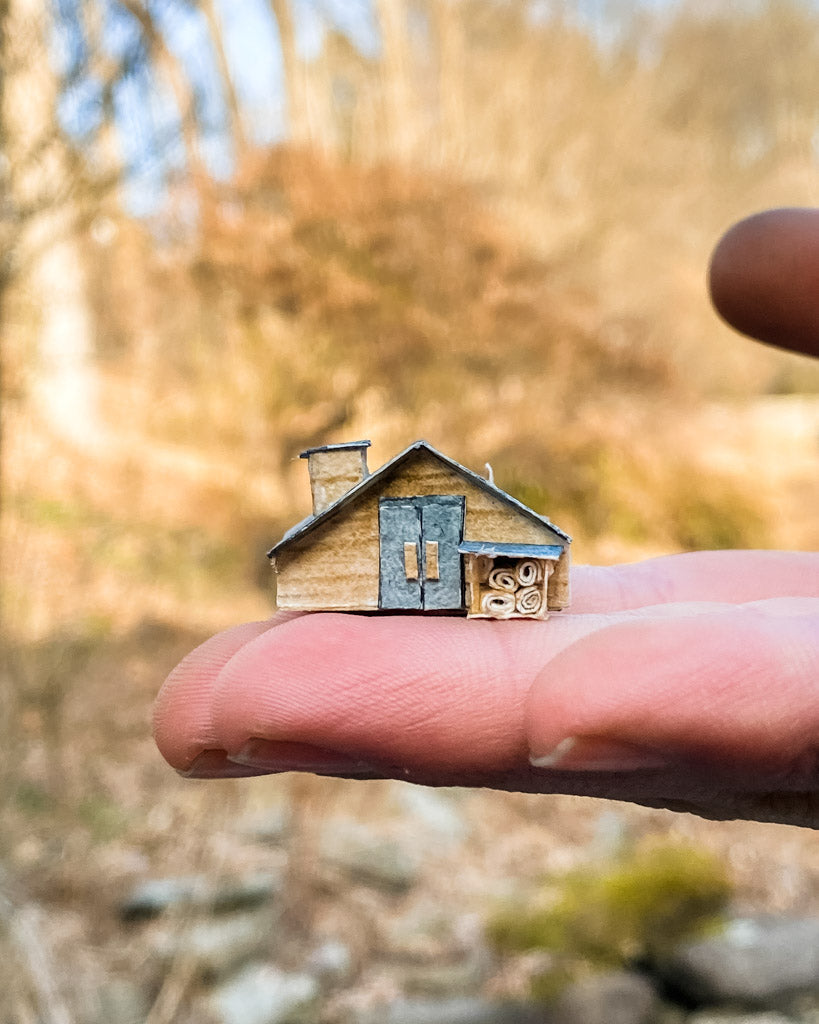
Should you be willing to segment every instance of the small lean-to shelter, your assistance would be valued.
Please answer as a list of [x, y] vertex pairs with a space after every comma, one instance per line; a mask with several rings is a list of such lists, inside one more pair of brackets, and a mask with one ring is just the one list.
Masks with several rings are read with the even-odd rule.
[[548, 611], [566, 608], [569, 602], [569, 535], [485, 478], [456, 463], [423, 440], [414, 443], [371, 475], [367, 467], [368, 440], [308, 449], [300, 455], [308, 460], [314, 513], [291, 529], [269, 553], [277, 578], [277, 606], [282, 609], [457, 614], [486, 618], [545, 618]]

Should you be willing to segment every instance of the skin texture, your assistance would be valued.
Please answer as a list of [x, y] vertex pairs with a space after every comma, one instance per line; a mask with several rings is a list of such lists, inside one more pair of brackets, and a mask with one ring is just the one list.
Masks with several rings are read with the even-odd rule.
[[[739, 551], [691, 553], [609, 568], [577, 567], [572, 574], [573, 607], [543, 623], [339, 614], [284, 615], [220, 633], [192, 653], [170, 674], [156, 702], [154, 720], [157, 745], [170, 764], [190, 778], [218, 778], [296, 770], [359, 778], [399, 778], [429, 785], [471, 785], [521, 791], [594, 795], [690, 811], [712, 818], [750, 818], [819, 827], [819, 554]], [[819, 307], [819, 214], [809, 211], [779, 211], [751, 218], [729, 231], [715, 251], [711, 269], [711, 290], [720, 313], [742, 331], [798, 351], [816, 351]]]

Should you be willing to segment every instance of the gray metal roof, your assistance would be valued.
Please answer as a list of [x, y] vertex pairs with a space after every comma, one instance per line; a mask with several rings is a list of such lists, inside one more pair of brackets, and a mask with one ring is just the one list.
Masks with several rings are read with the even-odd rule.
[[465, 553], [483, 555], [491, 557], [504, 557], [554, 559], [559, 558], [564, 549], [561, 545], [540, 545], [485, 542], [462, 542], [458, 548], [459, 553]]
[[[540, 515], [493, 483], [444, 455], [424, 440], [418, 440], [350, 489], [335, 502], [317, 515], [311, 515], [286, 532], [282, 538], [268, 553], [268, 557], [273, 557], [285, 546], [309, 533], [320, 524], [325, 522], [359, 497], [375, 486], [415, 452], [423, 449], [479, 488], [513, 508], [527, 518], [548, 528], [570, 544], [572, 538], [544, 516]], [[348, 447], [348, 445], [326, 446], [329, 450], [336, 447]], [[360, 446], [366, 442], [356, 442]]]
[[367, 448], [371, 446], [371, 440], [360, 440], [353, 442], [345, 442], [313, 447], [307, 449], [301, 452], [299, 457], [303, 459], [308, 458], [311, 454], [330, 451], [349, 449], [354, 449]]

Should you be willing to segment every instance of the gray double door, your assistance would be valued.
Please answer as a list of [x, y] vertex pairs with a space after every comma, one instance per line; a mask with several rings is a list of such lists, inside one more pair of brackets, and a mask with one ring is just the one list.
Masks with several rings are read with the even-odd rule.
[[381, 498], [379, 506], [380, 562], [380, 607], [385, 609], [422, 610], [457, 610], [463, 607], [462, 559], [458, 549], [463, 537], [465, 500], [463, 496], [431, 495], [411, 498]]

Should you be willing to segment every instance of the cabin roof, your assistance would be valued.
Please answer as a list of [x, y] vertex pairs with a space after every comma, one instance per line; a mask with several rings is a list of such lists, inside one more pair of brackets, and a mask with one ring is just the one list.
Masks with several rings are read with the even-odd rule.
[[[419, 451], [426, 451], [471, 483], [518, 512], [524, 517], [548, 528], [569, 544], [572, 538], [544, 516], [539, 514], [488, 480], [440, 452], [424, 440], [418, 440], [351, 488], [332, 504], [316, 515], [310, 515], [287, 531], [282, 538], [268, 553], [268, 557], [274, 557], [285, 547], [309, 534], [316, 527], [325, 522], [366, 493], [375, 488], [402, 464]], [[366, 442], [357, 442], [357, 446], [363, 446]], [[336, 446], [323, 446], [329, 448]]]

